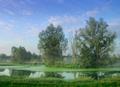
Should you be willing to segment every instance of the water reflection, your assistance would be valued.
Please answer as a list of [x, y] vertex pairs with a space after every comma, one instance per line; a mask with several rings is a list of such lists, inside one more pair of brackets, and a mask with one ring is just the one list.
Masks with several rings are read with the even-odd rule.
[[5, 69], [1, 69], [0, 72], [0, 76], [20, 76], [21, 77], [22, 76], [30, 78], [44, 78], [45, 77], [46, 78], [51, 77], [58, 78], [62, 78], [66, 80], [70, 80], [84, 77], [90, 77], [94, 79], [98, 80], [105, 77], [111, 77], [120, 76], [120, 71], [116, 71], [102, 72], [38, 72], [34, 71], [20, 70]]
[[45, 72], [45, 77], [50, 77], [61, 78], [65, 78], [60, 74], [62, 73], [56, 72]]
[[45, 75], [45, 73], [43, 72], [31, 72], [29, 76], [31, 78], [35, 78], [44, 77]]
[[75, 73], [71, 72], [62, 72], [61, 74], [64, 78], [65, 79], [67, 80], [74, 79], [76, 78]]
[[11, 76], [11, 71], [9, 69], [5, 69], [1, 71], [0, 69], [0, 76]]
[[11, 71], [11, 76], [14, 76], [12, 77], [17, 76], [21, 76], [22, 77], [23, 76], [28, 77], [32, 72], [31, 71], [23, 70], [11, 70], [12, 72]]

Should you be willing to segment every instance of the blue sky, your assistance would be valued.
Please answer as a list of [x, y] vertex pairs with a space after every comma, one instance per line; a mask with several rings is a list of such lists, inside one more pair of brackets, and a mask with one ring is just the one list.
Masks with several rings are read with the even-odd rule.
[[86, 20], [91, 16], [97, 18], [95, 19], [103, 18], [109, 25], [109, 30], [117, 33], [118, 36], [116, 40], [116, 44], [115, 47], [117, 51], [115, 52], [119, 52], [120, 50], [118, 47], [119, 47], [120, 37], [120, 0], [0, 0], [0, 53], [3, 53], [10, 54], [12, 45], [13, 46], [23, 46], [28, 50], [32, 52], [39, 53], [38, 48], [37, 50], [38, 38], [38, 34], [43, 30], [51, 23], [53, 23], [55, 26], [59, 24], [62, 25], [63, 29], [67, 38], [69, 36], [74, 32], [81, 27], [84, 27], [85, 25]]

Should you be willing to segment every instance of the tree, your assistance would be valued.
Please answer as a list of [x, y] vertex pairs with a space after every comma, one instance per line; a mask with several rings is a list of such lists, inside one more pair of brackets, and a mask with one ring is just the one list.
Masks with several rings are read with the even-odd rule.
[[32, 53], [28, 51], [27, 52], [25, 48], [20, 46], [21, 47], [16, 48], [18, 47], [12, 47], [12, 61], [16, 63], [30, 63], [34, 61], [37, 61], [37, 63], [41, 63], [41, 56], [34, 53]]
[[62, 29], [61, 26], [54, 27], [54, 26], [55, 25], [51, 24], [45, 29], [47, 30], [42, 30], [44, 31], [40, 32], [39, 37], [39, 41], [38, 48], [42, 54], [43, 58], [45, 63], [49, 65], [55, 65], [55, 63], [59, 62], [57, 61], [61, 61], [63, 60], [62, 55], [64, 50], [65, 51], [67, 43], [67, 39], [65, 37]]
[[108, 24], [101, 19], [98, 21], [97, 21], [93, 18], [89, 18], [89, 21], [88, 19], [87, 24], [85, 28], [79, 30], [79, 34], [78, 32], [75, 36], [75, 38], [77, 42], [77, 48], [79, 49], [80, 61], [80, 65], [83, 67], [99, 67], [107, 65], [110, 59], [110, 53], [112, 50], [113, 43], [116, 36], [115, 33], [110, 32], [107, 30], [108, 26]]
[[25, 61], [29, 61], [31, 58], [31, 53], [26, 51], [26, 49], [25, 48], [20, 46], [21, 47], [16, 48], [18, 47], [12, 47], [12, 56], [13, 60], [11, 61], [19, 63], [24, 63]]
[[12, 60], [13, 62], [17, 62], [20, 61], [18, 57], [18, 52], [16, 47], [12, 47], [11, 51], [12, 55]]
[[11, 60], [11, 56], [9, 56], [5, 54], [0, 54], [0, 63], [1, 61], [4, 62], [2, 61], [6, 62]]

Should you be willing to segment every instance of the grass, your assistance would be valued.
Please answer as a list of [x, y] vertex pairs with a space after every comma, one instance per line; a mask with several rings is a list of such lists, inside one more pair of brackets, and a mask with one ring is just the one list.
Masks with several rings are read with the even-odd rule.
[[57, 72], [70, 71], [74, 71], [72, 72], [77, 71], [84, 71], [82, 72], [87, 71], [120, 71], [120, 68], [93, 68], [83, 69], [79, 69], [75, 68], [77, 69], [73, 68], [66, 68], [58, 67], [60, 68], [56, 67], [48, 67], [41, 65], [18, 65], [20, 64], [16, 65], [15, 64], [11, 65], [2, 65], [2, 67], [0, 63], [0, 69], [4, 69], [7, 68], [17, 70], [24, 70], [35, 71], [39, 71], [52, 72]]
[[114, 77], [116, 78], [108, 78], [100, 80], [96, 80], [86, 79], [82, 80], [80, 79], [84, 79], [83, 78], [75, 80], [66, 81], [61, 79], [55, 78], [46, 78], [30, 79], [26, 78], [10, 77], [0, 77], [0, 87], [120, 87], [120, 78], [116, 77], [118, 78]]

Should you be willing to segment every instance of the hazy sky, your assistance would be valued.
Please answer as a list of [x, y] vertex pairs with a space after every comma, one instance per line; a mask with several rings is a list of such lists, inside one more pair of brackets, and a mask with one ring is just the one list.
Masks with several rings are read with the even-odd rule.
[[109, 25], [109, 30], [116, 32], [117, 32], [118, 36], [117, 41], [116, 39], [117, 44], [115, 45], [116, 49], [120, 51], [119, 49], [120, 47], [118, 48], [120, 40], [120, 0], [0, 0], [0, 53], [3, 53], [10, 54], [11, 48], [13, 46], [23, 46], [29, 51], [38, 53], [39, 52], [37, 48], [38, 40], [38, 33], [45, 29], [48, 24], [53, 23], [54, 25], [58, 25], [58, 24], [62, 25], [63, 29], [65, 33], [66, 37], [68, 37], [70, 33], [74, 32], [75, 30], [85, 26], [85, 23], [87, 19], [91, 16], [97, 18], [95, 19], [103, 18]]

